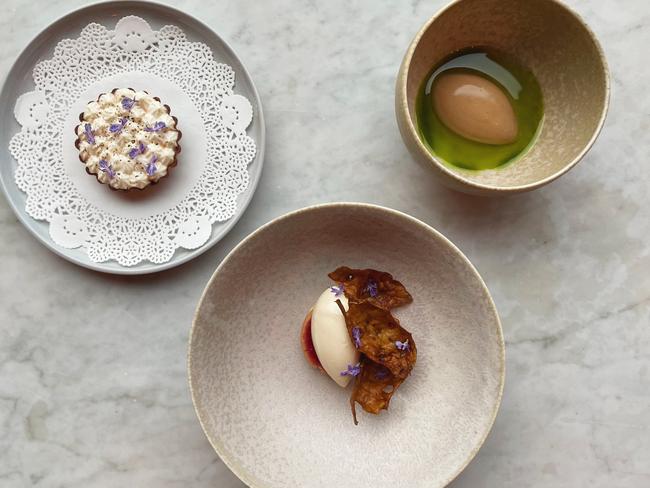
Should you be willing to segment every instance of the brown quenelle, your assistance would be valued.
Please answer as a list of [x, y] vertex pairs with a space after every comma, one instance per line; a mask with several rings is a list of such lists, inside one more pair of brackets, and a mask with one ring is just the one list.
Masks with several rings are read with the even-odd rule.
[[412, 298], [404, 286], [387, 273], [369, 269], [364, 270], [342, 267], [329, 274], [330, 278], [342, 285], [350, 307], [346, 313], [341, 301], [336, 301], [345, 317], [348, 333], [361, 354], [360, 371], [356, 378], [350, 401], [354, 420], [357, 425], [356, 410], [356, 403], [360, 404], [365, 411], [376, 415], [383, 409], [387, 409], [392, 395], [411, 372], [417, 359], [417, 349], [412, 336], [391, 313], [390, 309], [413, 302]]

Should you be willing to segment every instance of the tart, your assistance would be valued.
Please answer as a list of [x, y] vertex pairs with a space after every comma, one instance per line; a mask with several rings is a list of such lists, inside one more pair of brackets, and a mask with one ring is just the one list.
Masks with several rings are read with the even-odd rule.
[[144, 189], [168, 175], [172, 167], [176, 166], [181, 147], [179, 143], [182, 134], [178, 127], [178, 119], [171, 115], [170, 107], [145, 91], [138, 91], [128, 88], [115, 88], [111, 92], [100, 94], [96, 101], [89, 102], [79, 117], [80, 124], [75, 127], [76, 139], [75, 145], [79, 151], [79, 158], [84, 165], [87, 173], [96, 177], [98, 182], [107, 185], [114, 190]]

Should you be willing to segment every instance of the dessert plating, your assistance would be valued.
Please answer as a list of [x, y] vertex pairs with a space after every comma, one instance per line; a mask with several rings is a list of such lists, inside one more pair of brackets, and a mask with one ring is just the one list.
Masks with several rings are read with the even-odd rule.
[[144, 91], [138, 91], [128, 88], [120, 88], [100, 95], [97, 100], [88, 103], [75, 130], [77, 137], [75, 145], [79, 151], [79, 157], [89, 174], [96, 176], [98, 181], [116, 190], [144, 189], [169, 174], [170, 169], [177, 164], [177, 157], [181, 149], [179, 143], [182, 134], [177, 127], [178, 119], [171, 115], [170, 107]]

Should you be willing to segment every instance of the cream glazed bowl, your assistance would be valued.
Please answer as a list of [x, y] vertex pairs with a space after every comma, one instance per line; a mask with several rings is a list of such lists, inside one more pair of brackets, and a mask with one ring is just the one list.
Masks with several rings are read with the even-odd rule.
[[[431, 170], [439, 182], [453, 189], [468, 193], [495, 196], [530, 191], [551, 182], [573, 168], [589, 150], [603, 126], [608, 107], [610, 90], [608, 69], [604, 54], [594, 34], [578, 15], [557, 0], [457, 0], [440, 10], [418, 32], [406, 52], [397, 77], [395, 103], [397, 122], [404, 142], [415, 159]], [[418, 90], [431, 69], [456, 52], [483, 47], [493, 48], [514, 57], [534, 73], [540, 85], [544, 101], [544, 117], [540, 131], [529, 150], [514, 161], [490, 170], [469, 170], [450, 165], [435, 156], [420, 138], [415, 107]]]
[[[358, 203], [335, 203], [308, 207], [277, 218], [249, 235], [222, 261], [207, 284], [197, 308], [189, 341], [188, 366], [192, 399], [203, 430], [220, 458], [243, 482], [253, 488], [316, 487], [433, 488], [445, 486], [463, 470], [483, 444], [493, 424], [501, 400], [505, 366], [503, 335], [497, 311], [483, 280], [465, 256], [439, 232], [415, 218], [388, 208]], [[359, 426], [354, 426], [349, 405], [350, 388], [343, 389], [305, 362], [300, 342], [300, 328], [306, 313], [325, 288], [332, 284], [326, 274], [342, 265], [360, 268], [369, 267], [392, 273], [413, 294], [414, 303], [392, 311], [412, 334], [419, 352], [414, 371], [394, 395], [389, 409], [376, 416], [359, 411]]]

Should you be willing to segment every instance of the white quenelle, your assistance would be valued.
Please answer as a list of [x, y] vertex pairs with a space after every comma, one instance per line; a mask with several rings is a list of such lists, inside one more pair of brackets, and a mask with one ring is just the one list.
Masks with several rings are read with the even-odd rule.
[[341, 373], [347, 371], [349, 366], [354, 367], [359, 361], [360, 356], [348, 333], [344, 317], [335, 300], [340, 300], [345, 310], [348, 311], [348, 301], [344, 294], [335, 287], [331, 287], [324, 291], [317, 300], [313, 308], [311, 323], [311, 332], [314, 348], [324, 370], [339, 386], [346, 387], [353, 376], [347, 375], [341, 375]]

